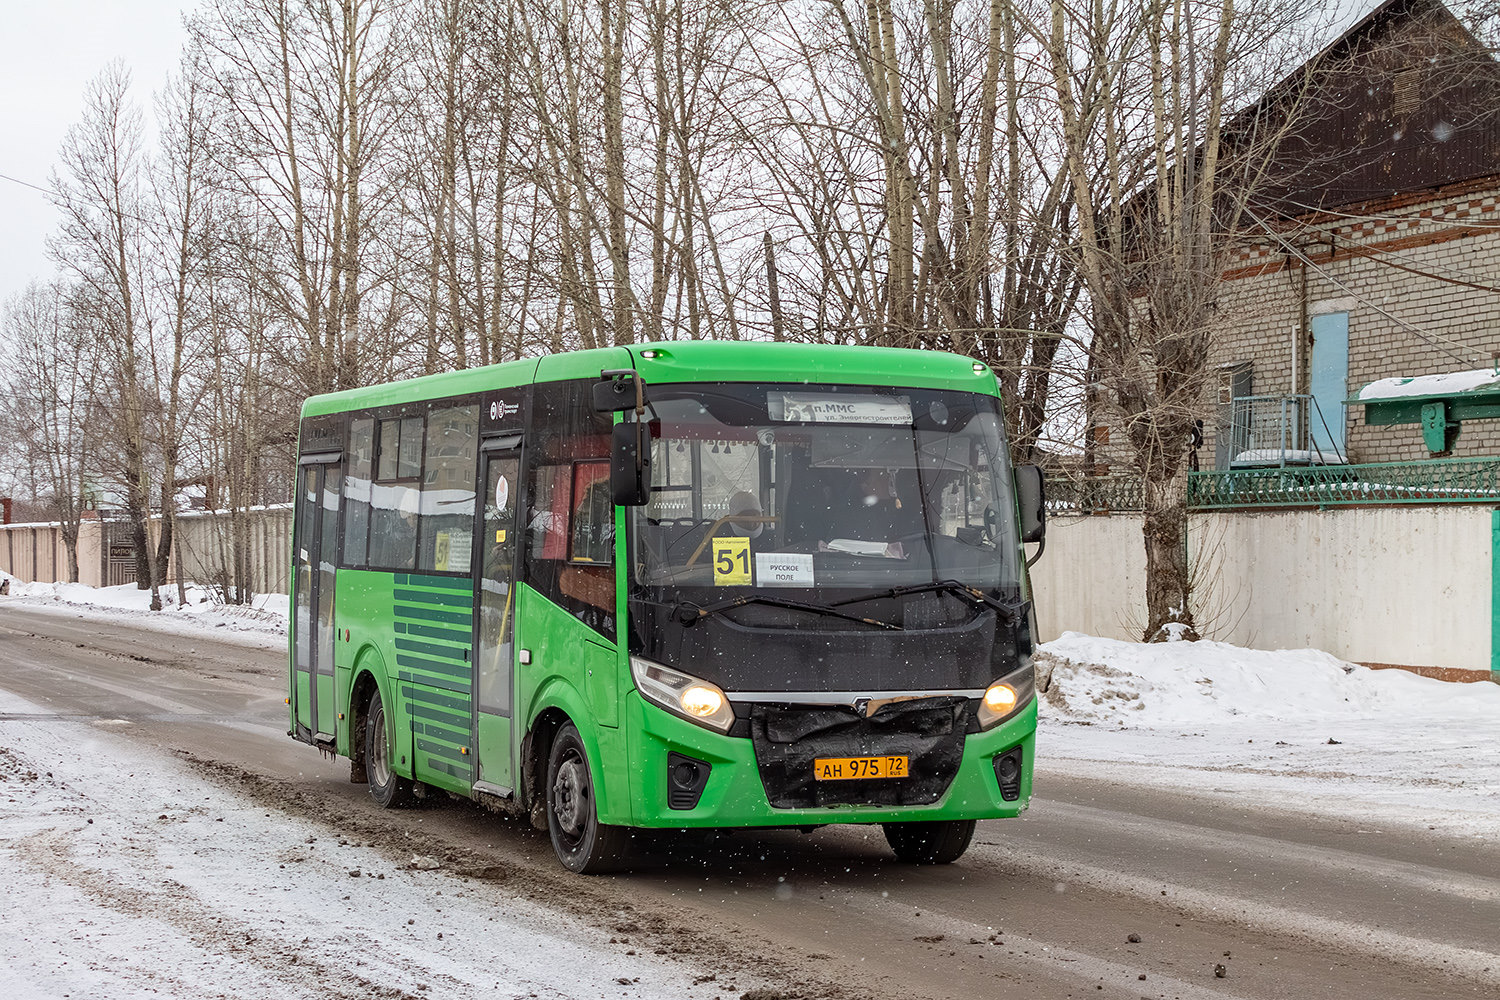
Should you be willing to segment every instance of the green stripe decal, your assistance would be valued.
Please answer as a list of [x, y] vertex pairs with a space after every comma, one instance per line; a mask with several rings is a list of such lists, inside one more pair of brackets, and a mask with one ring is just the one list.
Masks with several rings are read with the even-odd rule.
[[436, 610], [417, 607], [405, 604], [397, 603], [394, 610], [395, 616], [401, 619], [425, 621], [461, 625], [467, 627], [472, 627], [472, 611], [457, 612], [445, 610]]
[[463, 695], [469, 695], [471, 691], [470, 683], [463, 681], [456, 681], [443, 678], [420, 676], [415, 675], [408, 671], [400, 671], [398, 675], [400, 680], [411, 683], [422, 684]]
[[472, 768], [467, 766], [456, 766], [432, 757], [427, 757], [427, 764], [430, 770], [441, 772], [463, 781], [472, 781]]
[[397, 602], [456, 607], [473, 609], [473, 596], [470, 591], [441, 593], [419, 591], [407, 589], [396, 589], [394, 595]]
[[467, 758], [458, 747], [435, 742], [419, 738], [416, 742], [418, 750], [445, 758], [460, 763], [465, 763]]
[[404, 630], [407, 634], [436, 639], [442, 639], [468, 646], [472, 644], [472, 632], [468, 630], [461, 631], [454, 629], [443, 628], [435, 626], [407, 623]]
[[427, 735], [455, 746], [469, 746], [472, 741], [472, 733], [468, 731], [461, 731], [437, 725], [425, 724], [414, 727], [414, 732]]
[[452, 660], [439, 660], [397, 651], [396, 660], [398, 666], [466, 681], [471, 678], [471, 671], [468, 664]]
[[396, 574], [393, 581], [399, 586], [409, 585], [415, 587], [423, 587], [454, 592], [467, 593], [471, 586], [469, 578], [457, 576], [430, 576], [411, 574]]
[[398, 639], [394, 641], [398, 653], [413, 653], [431, 657], [450, 660], [455, 663], [467, 664], [467, 660], [463, 658], [464, 649], [424, 642], [412, 639]]
[[471, 704], [469, 698], [457, 698], [418, 688], [404, 687], [403, 694], [412, 702], [432, 706], [466, 714], [470, 712]]

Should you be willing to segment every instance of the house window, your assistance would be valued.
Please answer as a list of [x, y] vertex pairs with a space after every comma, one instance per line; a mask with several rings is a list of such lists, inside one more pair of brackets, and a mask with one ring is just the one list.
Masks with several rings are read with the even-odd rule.
[[1250, 362], [1239, 362], [1219, 367], [1219, 381], [1218, 402], [1222, 405], [1231, 404], [1234, 399], [1251, 396], [1252, 366]]
[[1393, 88], [1393, 113], [1396, 118], [1401, 119], [1407, 118], [1418, 110], [1421, 102], [1421, 71], [1419, 67], [1410, 67], [1394, 73]]

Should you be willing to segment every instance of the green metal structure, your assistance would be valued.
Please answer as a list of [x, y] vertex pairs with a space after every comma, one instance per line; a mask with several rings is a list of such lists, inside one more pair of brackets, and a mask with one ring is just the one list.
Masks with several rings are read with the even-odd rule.
[[1378, 504], [1500, 503], [1500, 458], [1444, 459], [1412, 462], [1270, 468], [1198, 472], [1189, 474], [1188, 501], [1191, 509], [1218, 509], [1254, 506], [1344, 506]]
[[288, 677], [289, 735], [352, 760], [351, 776], [387, 807], [439, 789], [522, 814], [549, 831], [561, 862], [576, 872], [604, 871], [624, 863], [631, 828], [810, 827], [831, 823], [880, 823], [900, 859], [947, 863], [964, 853], [976, 819], [1019, 815], [1030, 799], [1036, 718], [1029, 586], [1021, 538], [1040, 539], [1040, 496], [1019, 506], [993, 373], [968, 359], [942, 353], [801, 345], [679, 342], [563, 354], [314, 397], [302, 409], [293, 560], [293, 620]]
[[[1454, 447], [1465, 421], [1481, 419], [1500, 419], [1500, 385], [1489, 385], [1458, 391], [1419, 393], [1362, 398], [1369, 386], [1345, 401], [1345, 405], [1363, 407], [1365, 424], [1380, 426], [1414, 424], [1419, 425], [1425, 447], [1435, 455], [1446, 454]], [[1424, 384], [1416, 379], [1398, 380], [1398, 385]], [[1431, 376], [1426, 381], [1438, 384]]]

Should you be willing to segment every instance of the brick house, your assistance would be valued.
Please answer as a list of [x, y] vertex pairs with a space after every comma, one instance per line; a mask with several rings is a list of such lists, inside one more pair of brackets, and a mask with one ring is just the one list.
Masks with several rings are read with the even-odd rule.
[[[1500, 350], [1500, 65], [1443, 3], [1433, 0], [1388, 0], [1317, 57], [1314, 63], [1337, 68], [1319, 75], [1298, 124], [1275, 146], [1273, 179], [1255, 198], [1245, 242], [1231, 260], [1219, 296], [1221, 322], [1210, 352], [1213, 397], [1205, 402], [1205, 439], [1199, 455], [1204, 468], [1328, 462], [1371, 463], [1427, 459], [1430, 453], [1419, 427], [1367, 425], [1361, 406], [1344, 402], [1374, 380], [1489, 368]], [[1500, 455], [1500, 419], [1466, 423], [1449, 453], [1455, 458]], [[1270, 99], [1248, 114], [1275, 113]]]

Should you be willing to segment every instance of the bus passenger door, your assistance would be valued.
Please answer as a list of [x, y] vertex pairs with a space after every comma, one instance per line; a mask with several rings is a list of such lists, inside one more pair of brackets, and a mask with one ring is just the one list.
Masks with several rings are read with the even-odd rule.
[[339, 546], [338, 521], [342, 474], [336, 455], [332, 462], [318, 460], [323, 456], [306, 456], [299, 468], [296, 506], [294, 660], [294, 682], [291, 694], [294, 706], [297, 738], [308, 742], [332, 744], [335, 738], [337, 706], [334, 690], [334, 578]]
[[479, 529], [480, 558], [476, 561], [476, 592], [479, 596], [475, 647], [479, 782], [483, 791], [513, 790], [513, 735], [515, 578], [518, 535], [516, 521], [519, 463], [519, 438], [514, 436], [485, 442]]

